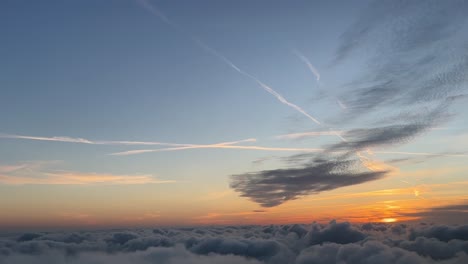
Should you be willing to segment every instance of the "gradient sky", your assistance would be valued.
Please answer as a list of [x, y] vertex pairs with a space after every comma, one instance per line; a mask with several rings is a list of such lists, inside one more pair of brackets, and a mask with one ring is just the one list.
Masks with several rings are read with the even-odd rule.
[[104, 227], [175, 225], [294, 223], [337, 219], [357, 222], [425, 220], [447, 222], [466, 221], [453, 218], [453, 210], [438, 210], [447, 206], [465, 204], [468, 197], [468, 133], [466, 96], [468, 79], [468, 24], [464, 17], [468, 9], [466, 1], [316, 1], [161, 1], [144, 0], [20, 1], [7, 0], [0, 3], [0, 143], [0, 229], [21, 228]]

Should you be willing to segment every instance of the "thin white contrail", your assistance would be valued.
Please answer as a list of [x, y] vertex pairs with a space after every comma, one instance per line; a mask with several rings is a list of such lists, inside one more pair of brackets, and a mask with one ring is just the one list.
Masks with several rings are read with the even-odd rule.
[[394, 151], [374, 151], [374, 153], [381, 154], [391, 154], [404, 155], [423, 156], [434, 156], [453, 157], [468, 157], [468, 154], [449, 154], [441, 153], [443, 154], [437, 153], [418, 152], [412, 152]]
[[[235, 145], [237, 144], [249, 142], [256, 142], [257, 140], [253, 138], [235, 141], [223, 142], [212, 144], [193, 144], [173, 143], [149, 141], [94, 141], [89, 139], [68, 137], [63, 136], [57, 137], [44, 137], [4, 134], [0, 134], [0, 138], [33, 140], [40, 141], [46, 141], [83, 144], [96, 145], [123, 145], [127, 146], [132, 145], [156, 145], [170, 147], [166, 148], [141, 150], [133, 150], [110, 154], [113, 155], [128, 155], [152, 152], [158, 152], [182, 150], [193, 149], [232, 149], [255, 150], [283, 151], [292, 152], [302, 151], [303, 152], [317, 152], [322, 151], [325, 149], [315, 148], [289, 148], [275, 147], [251, 146]], [[444, 154], [421, 152], [384, 151], [374, 151], [374, 153], [379, 154], [415, 155], [420, 156], [434, 156], [457, 157], [468, 157], [468, 154]], [[331, 132], [308, 132], [311, 133], [322, 133], [325, 135], [338, 134], [342, 131], [333, 131]], [[279, 137], [287, 137], [291, 135], [294, 137], [294, 134], [280, 135]], [[342, 152], [333, 152], [337, 154]]]
[[296, 152], [319, 152], [324, 151], [324, 149], [314, 148], [289, 148], [273, 147], [251, 146], [227, 145], [215, 144], [210, 145], [201, 145], [182, 147], [165, 148], [157, 149], [153, 149], [133, 150], [121, 152], [113, 153], [109, 155], [119, 156], [123, 156], [141, 154], [146, 153], [157, 152], [176, 151], [180, 150], [197, 149], [231, 149], [250, 150], [273, 151]]
[[346, 132], [339, 130], [333, 130], [329, 127], [328, 131], [314, 131], [298, 133], [294, 133], [281, 135], [274, 137], [277, 139], [298, 139], [307, 137], [328, 136], [335, 136], [339, 138], [344, 142], [349, 142], [341, 135], [345, 133]]
[[216, 57], [221, 60], [232, 68], [240, 73], [252, 78], [253, 77], [243, 71], [239, 68], [232, 62], [227, 58], [216, 50], [207, 45], [202, 41], [198, 38], [193, 36], [190, 36], [193, 41], [200, 47], [212, 55]]
[[28, 136], [21, 135], [1, 134], [0, 133], [0, 138], [11, 139], [19, 139], [32, 140], [45, 141], [66, 142], [71, 143], [92, 144], [97, 144], [96, 142], [81, 138], [76, 138], [60, 136], [48, 137]]
[[[224, 143], [220, 143], [216, 144], [202, 145], [197, 145], [177, 147], [164, 148], [156, 149], [146, 149], [134, 150], [112, 153], [108, 155], [120, 156], [133, 155], [146, 153], [174, 151], [194, 149], [229, 149], [252, 150], [269, 151], [292, 152], [320, 152], [326, 150], [319, 148], [291, 148], [275, 147], [253, 146], [232, 145], [228, 145]], [[435, 156], [458, 157], [463, 158], [468, 157], [468, 155], [464, 154], [439, 154], [435, 153], [413, 152], [403, 152], [381, 151], [373, 151], [373, 153], [378, 154], [389, 154], [406, 155], [429, 156]], [[331, 153], [339, 154], [343, 154], [343, 151], [336, 151]], [[362, 152], [357, 152], [358, 157]]]
[[[293, 49], [293, 53], [301, 60], [306, 64], [309, 69], [316, 78], [319, 85], [320, 85], [320, 74], [317, 69], [313, 66], [309, 59], [299, 51], [295, 49]], [[331, 128], [324, 125], [329, 130], [343, 142], [347, 142], [347, 141], [341, 134], [343, 133], [338, 133], [336, 132], [332, 129]], [[337, 102], [342, 109], [346, 109], [347, 108], [345, 104], [343, 103], [337, 98]]]
[[[293, 53], [301, 60], [306, 64], [309, 69], [315, 76], [319, 85], [320, 85], [320, 74], [316, 68], [313, 65], [308, 58], [299, 51], [297, 49], [293, 49]], [[338, 104], [343, 110], [347, 108], [347, 106], [341, 101], [338, 98], [336, 99]], [[341, 135], [342, 133], [331, 132], [339, 138], [344, 142], [347, 142], [347, 140]], [[327, 128], [331, 131], [335, 131], [330, 128]]]
[[280, 94], [272, 88], [258, 79], [254, 76], [241, 69], [237, 66], [230, 60], [226, 57], [214, 49], [210, 47], [197, 38], [192, 39], [201, 47], [211, 54], [216, 57], [235, 70], [241, 74], [253, 80], [261, 87], [266, 91], [272, 95], [277, 98], [277, 100], [286, 105], [294, 109], [314, 122], [319, 125], [322, 123], [312, 116], [296, 104], [290, 102], [286, 99]]
[[279, 135], [274, 137], [274, 138], [279, 139], [300, 139], [308, 137], [325, 136], [336, 136], [336, 134], [339, 134], [340, 135], [344, 133], [343, 131], [310, 131], [308, 132], [294, 133]]
[[348, 108], [341, 100], [337, 99], [337, 102], [340, 107], [344, 110], [346, 110]]
[[69, 143], [73, 143], [95, 145], [115, 145], [134, 146], [138, 145], [151, 146], [164, 146], [169, 148], [138, 150], [133, 150], [115, 153], [110, 154], [113, 155], [132, 155], [153, 152], [158, 152], [182, 150], [193, 149], [230, 149], [253, 150], [287, 151], [291, 151], [314, 152], [323, 151], [323, 149], [309, 148], [287, 148], [275, 147], [253, 146], [236, 145], [238, 144], [258, 141], [254, 138], [244, 139], [243, 140], [223, 142], [211, 144], [194, 144], [174, 143], [150, 141], [110, 141], [92, 140], [81, 138], [77, 138], [62, 136], [47, 137], [31, 136], [18, 135], [4, 134], [0, 134], [0, 138], [11, 139], [18, 139], [40, 141], [45, 141]]
[[320, 82], [320, 74], [316, 68], [313, 65], [307, 57], [302, 54], [302, 53], [297, 50], [293, 50], [293, 52], [298, 58], [304, 62], [312, 73], [313, 74], [314, 74], [318, 82], [319, 80]]
[[321, 125], [321, 122], [319, 121], [314, 117], [309, 114], [304, 110], [300, 107], [286, 100], [285, 98], [270, 87], [254, 77], [249, 75], [245, 76], [249, 76], [253, 79], [265, 90], [276, 97], [278, 100], [284, 104], [289, 106], [305, 116], [309, 119], [316, 123], [316, 124]]
[[95, 145], [123, 145], [127, 146], [132, 145], [149, 145], [156, 146], [154, 145], [173, 147], [188, 147], [211, 146], [215, 146], [234, 145], [242, 143], [251, 142], [255, 142], [258, 141], [254, 138], [245, 139], [236, 141], [224, 142], [213, 144], [204, 145], [202, 144], [194, 144], [172, 143], [165, 142], [147, 141], [103, 141], [99, 140], [97, 141], [81, 138], [66, 137], [62, 136], [46, 137], [30, 136], [18, 135], [4, 134], [0, 134], [0, 138], [11, 139], [22, 139], [26, 140], [47, 141], [59, 142], [70, 143], [75, 143]]
[[143, 7], [149, 11], [154, 14], [160, 19], [167, 24], [175, 28], [188, 36], [195, 43], [203, 49], [209, 53], [216, 57], [229, 66], [241, 74], [255, 81], [259, 85], [266, 91], [277, 98], [280, 102], [292, 108], [308, 118], [317, 124], [321, 124], [318, 120], [308, 113], [303, 109], [297, 105], [288, 101], [284, 97], [269, 86], [264, 83], [254, 76], [241, 69], [225, 56], [199, 39], [199, 38], [188, 33], [184, 30], [177, 26], [171, 21], [160, 11], [146, 0], [137, 0]]
[[[293, 50], [293, 52], [298, 58], [304, 62], [312, 73], [316, 78], [317, 82], [320, 86], [320, 74], [307, 57], [297, 50]], [[372, 170], [375, 168], [372, 168], [367, 160], [367, 159], [368, 158], [364, 159], [365, 156], [363, 155], [358, 151], [354, 152], [361, 162], [361, 164], [370, 170]], [[343, 142], [349, 142], [346, 138], [341, 135], [344, 133], [339, 133], [331, 128], [324, 125], [330, 132], [332, 134], [337, 137]], [[336, 100], [341, 109], [343, 110], [347, 109], [347, 106], [341, 101], [337, 98], [336, 99]]]
[[146, 0], [136, 0], [141, 6], [151, 13], [155, 15], [165, 23], [173, 27], [176, 27], [176, 25], [171, 22], [167, 17], [154, 6], [151, 4]]
[[[300, 107], [288, 101], [280, 94], [254, 76], [243, 70], [237, 66], [225, 56], [206, 44], [198, 38], [188, 33], [169, 19], [159, 10], [147, 0], [135, 0], [139, 3], [147, 10], [156, 16], [164, 22], [175, 29], [180, 31], [185, 34], [200, 47], [209, 53], [213, 55], [230, 67], [241, 74], [255, 81], [259, 86], [272, 95], [276, 97], [278, 101], [292, 108], [317, 124], [321, 125], [323, 124]], [[128, 155], [149, 152], [167, 151], [198, 148], [210, 148], [221, 147], [220, 144], [202, 145], [194, 145], [187, 144], [187, 146], [177, 146], [172, 148], [149, 150], [136, 150], [118, 153], [114, 153], [113, 155]], [[266, 150], [304, 151], [308, 149], [282, 148], [275, 148], [252, 146], [221, 146], [223, 148], [253, 149]], [[299, 52], [295, 54], [304, 62], [305, 62], [309, 69], [314, 75], [319, 82], [320, 80], [320, 74], [318, 71], [306, 57]], [[382, 151], [374, 153], [387, 154], [398, 154], [413, 155], [434, 156], [440, 154], [411, 152], [387, 152]], [[339, 137], [342, 141], [347, 142], [347, 140], [336, 131], [328, 128], [335, 136]], [[342, 109], [346, 109], [347, 107], [344, 103], [337, 99], [338, 104]], [[451, 155], [450, 154], [441, 156], [467, 157], [468, 155]], [[311, 149], [314, 151], [319, 151], [319, 149]]]

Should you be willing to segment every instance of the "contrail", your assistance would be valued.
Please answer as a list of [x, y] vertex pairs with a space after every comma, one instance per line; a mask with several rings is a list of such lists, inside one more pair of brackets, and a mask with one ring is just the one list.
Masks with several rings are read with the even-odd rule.
[[314, 122], [319, 125], [322, 123], [312, 116], [296, 104], [290, 102], [272, 88], [264, 83], [254, 76], [248, 73], [241, 69], [237, 66], [230, 60], [224, 56], [214, 49], [210, 47], [197, 38], [192, 38], [200, 47], [204, 49], [211, 54], [216, 57], [235, 70], [241, 74], [251, 79], [257, 83], [261, 87], [266, 91], [272, 95], [277, 98], [277, 100], [286, 105], [292, 108], [308, 118]]
[[[309, 69], [315, 76], [319, 85], [320, 85], [320, 74], [316, 68], [315, 68], [307, 57], [297, 50], [294, 49], [293, 52], [296, 56], [306, 64]], [[364, 159], [364, 157], [358, 150], [355, 154], [359, 159], [360, 160], [362, 165], [368, 169], [374, 171], [376, 168], [375, 164], [378, 164], [375, 162], [370, 162], [368, 157]], [[327, 127], [330, 132], [337, 137], [343, 142], [349, 142], [341, 135], [344, 133], [339, 133], [331, 128]], [[336, 99], [336, 100], [341, 109], [343, 110], [347, 109], [347, 107], [342, 101], [337, 98]], [[369, 149], [368, 151], [371, 156], [372, 154]], [[382, 166], [377, 166], [378, 168], [382, 168]]]
[[254, 77], [249, 75], [245, 75], [253, 79], [265, 90], [276, 97], [280, 102], [284, 104], [289, 106], [305, 116], [314, 122], [319, 125], [321, 125], [321, 122], [320, 122], [315, 118], [309, 114], [304, 110], [300, 107], [288, 101], [281, 95], [274, 90], [273, 89]]
[[30, 140], [47, 141], [66, 142], [71, 143], [92, 144], [97, 144], [96, 142], [81, 138], [64, 137], [62, 136], [46, 137], [28, 136], [20, 135], [0, 134], [0, 138], [11, 139], [23, 139]]
[[150, 12], [155, 15], [165, 23], [173, 27], [177, 28], [177, 26], [170, 21], [167, 17], [154, 6], [150, 4], [147, 0], [136, 0], [141, 6]]
[[[173, 147], [193, 147], [206, 146], [199, 144], [191, 144], [173, 143], [150, 141], [95, 141], [82, 138], [77, 138], [61, 136], [47, 137], [30, 136], [18, 135], [4, 134], [0, 134], [0, 138], [11, 139], [20, 139], [42, 141], [48, 141], [70, 143], [74, 143], [96, 145], [126, 145], [124, 146], [133, 145], [155, 145]], [[235, 145], [241, 143], [250, 142], [254, 142], [258, 141], [254, 138], [245, 139], [236, 141], [224, 142], [213, 144], [209, 144], [210, 147], [214, 145], [218, 146], [231, 145]]]
[[434, 156], [453, 157], [468, 157], [468, 154], [447, 154], [441, 153], [443, 154], [435, 153], [417, 152], [411, 152], [393, 151], [374, 151], [374, 153], [381, 154], [392, 154], [405, 155], [424, 156]]
[[[299, 51], [295, 49], [293, 49], [293, 53], [306, 64], [309, 69], [315, 76], [319, 85], [320, 85], [320, 74], [317, 69], [313, 66], [309, 59]], [[338, 104], [343, 110], [347, 108], [347, 106], [341, 101], [338, 98], [336, 99]], [[339, 134], [335, 132], [333, 133], [344, 142], [347, 142], [347, 140]], [[327, 128], [331, 131], [333, 130], [331, 128]]]
[[340, 107], [344, 110], [348, 108], [347, 107], [341, 100], [337, 99], [337, 102]]
[[[45, 137], [20, 135], [0, 134], [0, 138], [11, 139], [20, 139], [40, 141], [45, 141], [82, 144], [95, 145], [115, 145], [134, 146], [138, 145], [157, 146], [165, 146], [169, 148], [138, 150], [133, 150], [109, 154], [112, 155], [131, 155], [152, 152], [158, 152], [182, 150], [193, 149], [232, 149], [255, 150], [280, 151], [293, 152], [297, 151], [308, 152], [317, 152], [324, 151], [324, 149], [316, 148], [289, 148], [275, 147], [253, 146], [247, 146], [237, 145], [237, 144], [249, 142], [256, 142], [256, 138], [250, 138], [236, 141], [232, 141], [209, 144], [195, 144], [173, 143], [150, 141], [96, 141], [83, 138], [76, 138], [63, 136]], [[434, 156], [457, 157], [468, 157], [468, 154], [446, 154], [419, 152], [384, 151], [374, 151], [374, 153], [379, 154], [415, 155], [420, 156]], [[326, 131], [324, 132], [310, 132], [291, 134], [276, 136], [278, 138], [289, 138], [300, 137], [302, 133], [306, 136], [317, 135], [338, 135], [342, 133], [342, 131]], [[333, 152], [337, 154], [342, 152]]]
[[[206, 44], [198, 38], [188, 33], [169, 19], [159, 10], [147, 0], [135, 0], [143, 7], [157, 17], [163, 22], [186, 35], [200, 47], [220, 60], [239, 73], [253, 80], [263, 89], [275, 97], [279, 101], [300, 113], [317, 124], [321, 125], [323, 124], [300, 107], [286, 100], [283, 96], [251, 74], [241, 69], [225, 56]], [[172, 148], [149, 150], [137, 150], [119, 153], [115, 153], [112, 155], [128, 155], [149, 152], [168, 151], [195, 148], [213, 148], [217, 147], [226, 148], [251, 149], [270, 150], [301, 151], [306, 151], [307, 149], [272, 148], [267, 147], [245, 146], [226, 146], [218, 144], [205, 145], [183, 144], [176, 144], [179, 145], [185, 145]], [[320, 74], [317, 70], [307, 58], [299, 52], [295, 50], [295, 54], [304, 62], [305, 62], [309, 69], [314, 75], [319, 82], [320, 80]], [[395, 154], [418, 155], [431, 156], [438, 155], [440, 154], [409, 152], [384, 152], [382, 151], [374, 153], [387, 154]], [[328, 128], [335, 136], [339, 137], [342, 141], [346, 142], [348, 141], [337, 132]], [[344, 103], [339, 100], [336, 100], [341, 108], [346, 109], [347, 107]], [[467, 157], [468, 155], [446, 155], [444, 156]], [[320, 151], [317, 149], [313, 149], [313, 151]]]
[[[309, 59], [299, 51], [297, 49], [293, 49], [292, 51], [298, 58], [304, 62], [312, 73], [316, 78], [319, 85], [320, 85], [320, 74], [317, 69], [313, 66]], [[332, 132], [333, 134], [339, 138], [344, 142], [348, 142], [347, 141], [342, 135], [341, 137], [341, 133]], [[342, 109], [346, 109], [347, 107], [346, 105], [337, 98], [336, 99], [338, 104]], [[332, 129], [328, 127], [329, 131], [333, 131]]]
[[191, 36], [191, 39], [200, 47], [212, 55], [216, 57], [221, 60], [232, 68], [240, 73], [249, 77], [252, 78], [252, 76], [243, 71], [239, 68], [231, 61], [227, 58], [214, 49], [210, 47], [200, 40], [199, 38]]
[[[360, 152], [356, 151], [355, 155], [357, 156], [363, 166], [372, 171], [380, 170], [383, 168], [389, 168], [389, 166], [383, 162], [379, 161], [375, 161], [365, 156]], [[314, 74], [316, 78], [318, 83], [320, 84], [320, 74], [316, 68], [312, 64], [309, 59], [297, 50], [293, 50], [293, 53], [301, 60], [306, 64], [310, 71]], [[380, 152], [376, 152], [374, 153], [387, 154], [397, 154], [414, 155], [433, 156], [438, 154], [425, 153], [395, 152], [388, 152], [382, 151]], [[343, 132], [339, 131], [332, 130], [331, 128], [327, 128], [330, 130], [330, 134], [334, 135], [344, 142], [349, 142], [342, 136]], [[336, 102], [342, 110], [346, 110], [347, 106], [338, 98], [336, 98]], [[291, 138], [298, 137], [305, 137], [310, 135], [302, 133], [298, 133], [296, 134], [290, 134]], [[373, 156], [374, 152], [367, 148], [368, 155]], [[466, 155], [458, 155], [455, 157], [463, 157]], [[287, 136], [283, 138], [288, 138]]]
[[294, 133], [279, 135], [274, 137], [274, 138], [279, 139], [300, 139], [308, 137], [325, 136], [336, 136], [336, 134], [339, 134], [340, 135], [344, 133], [343, 131], [310, 131], [308, 132]]
[[284, 151], [294, 152], [294, 151], [313, 152], [323, 151], [323, 149], [309, 148], [287, 148], [275, 147], [253, 146], [246, 146], [238, 145], [236, 144], [258, 141], [254, 138], [250, 138], [236, 141], [232, 141], [209, 144], [195, 144], [173, 143], [150, 141], [110, 141], [92, 140], [81, 138], [77, 138], [62, 136], [47, 137], [31, 136], [20, 135], [0, 134], [0, 138], [11, 139], [18, 139], [40, 141], [86, 144], [93, 145], [112, 145], [135, 146], [139, 145], [146, 146], [164, 146], [167, 148], [139, 150], [133, 150], [109, 154], [118, 156], [139, 154], [153, 152], [160, 152], [181, 150], [194, 149], [232, 149], [255, 150]]
[[280, 102], [292, 108], [308, 118], [317, 124], [321, 124], [317, 119], [312, 116], [303, 109], [297, 105], [286, 100], [283, 96], [267, 85], [254, 76], [244, 71], [237, 66], [230, 60], [225, 56], [221, 54], [213, 48], [209, 46], [198, 38], [188, 33], [184, 30], [182, 30], [171, 21], [160, 11], [151, 4], [146, 0], [137, 0], [143, 7], [155, 15], [164, 22], [169, 25], [179, 30], [188, 36], [189, 38], [206, 51], [219, 59], [227, 65], [235, 70], [241, 74], [253, 80], [259, 85], [266, 91], [277, 98]]
[[298, 58], [304, 62], [312, 73], [313, 74], [314, 74], [318, 82], [319, 80], [320, 82], [320, 74], [318, 71], [312, 64], [307, 57], [305, 57], [302, 53], [297, 50], [293, 50], [293, 52]]
[[[277, 151], [292, 152], [320, 152], [326, 150], [319, 148], [289, 148], [275, 147], [253, 146], [244, 146], [240, 145], [230, 144], [228, 143], [237, 143], [242, 141], [236, 141], [234, 142], [226, 142], [213, 144], [203, 145], [191, 144], [191, 145], [171, 147], [167, 148], [134, 150], [126, 151], [122, 152], [112, 153], [110, 155], [118, 156], [133, 155], [146, 153], [159, 152], [173, 151], [193, 149], [229, 149], [252, 150]], [[431, 156], [462, 157], [460, 158], [468, 157], [468, 155], [464, 154], [439, 154], [435, 153], [413, 152], [406, 152], [384, 151], [373, 151], [370, 155], [377, 154], [389, 154], [406, 155]], [[356, 152], [357, 156], [362, 158], [361, 152]], [[344, 152], [336, 151], [331, 153], [339, 154]]]
[[154, 149], [132, 150], [122, 152], [112, 153], [109, 155], [120, 156], [133, 155], [146, 153], [157, 152], [176, 151], [180, 150], [197, 149], [230, 149], [253, 150], [274, 151], [297, 152], [319, 152], [324, 151], [324, 149], [312, 148], [288, 148], [274, 147], [252, 146], [225, 145], [217, 144], [210, 145], [200, 145], [181, 147]]

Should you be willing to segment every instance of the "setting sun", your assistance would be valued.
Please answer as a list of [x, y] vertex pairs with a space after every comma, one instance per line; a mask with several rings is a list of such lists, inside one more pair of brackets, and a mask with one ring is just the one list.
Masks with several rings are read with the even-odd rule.
[[392, 223], [397, 221], [397, 219], [395, 218], [386, 218], [382, 219], [382, 222], [387, 223]]

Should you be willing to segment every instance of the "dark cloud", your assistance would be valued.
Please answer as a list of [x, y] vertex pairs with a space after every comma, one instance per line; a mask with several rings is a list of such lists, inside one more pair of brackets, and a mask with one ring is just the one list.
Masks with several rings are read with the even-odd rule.
[[[242, 226], [176, 228], [75, 232], [60, 232], [40, 233], [32, 239], [21, 241], [17, 239], [23, 235], [8, 234], [0, 236], [0, 264], [38, 264], [81, 263], [86, 264], [105, 263], [128, 263], [143, 264], [160, 263], [164, 264], [201, 263], [277, 264], [326, 263], [440, 263], [448, 264], [466, 263], [468, 254], [468, 226], [401, 224], [370, 223], [355, 225], [345, 222], [340, 223], [333, 221], [328, 224], [292, 225]], [[452, 209], [465, 209], [456, 204]], [[408, 238], [406, 230], [411, 230]], [[24, 237], [30, 237], [28, 232]]]
[[391, 232], [396, 235], [402, 235], [406, 233], [406, 227], [408, 227], [404, 224], [398, 224], [400, 225], [395, 225], [391, 227]]
[[[349, 59], [354, 54], [360, 54], [360, 59], [365, 61], [361, 74], [356, 74], [343, 86], [344, 90], [338, 97], [348, 106], [347, 111], [338, 118], [339, 124], [352, 121], [364, 115], [370, 118], [385, 118], [387, 123], [395, 116], [395, 112], [403, 108], [409, 109], [406, 114], [417, 115], [426, 111], [424, 103], [443, 101], [467, 88], [468, 82], [467, 30], [466, 15], [468, 11], [468, 2], [463, 0], [438, 1], [434, 0], [424, 1], [375, 1], [364, 10], [359, 17], [342, 36], [336, 52], [335, 67]], [[411, 121], [400, 116], [397, 121]]]
[[344, 263], [351, 264], [368, 263], [391, 264], [399, 263], [416, 264], [428, 263], [429, 260], [412, 252], [409, 252], [399, 248], [393, 248], [376, 241], [368, 241], [362, 244], [353, 244], [341, 245], [333, 243], [313, 246], [302, 251], [298, 257], [296, 263], [299, 264], [325, 264]]
[[129, 241], [130, 240], [137, 238], [137, 236], [136, 234], [128, 233], [114, 233], [112, 237], [107, 239], [107, 240], [109, 243], [122, 245]]
[[312, 225], [311, 229], [307, 235], [308, 244], [311, 245], [322, 244], [326, 242], [330, 242], [339, 244], [343, 244], [354, 243], [362, 240], [366, 238], [366, 235], [353, 227], [350, 223], [346, 222], [342, 223], [337, 223], [333, 220], [330, 224], [323, 228], [316, 224]]
[[453, 240], [447, 241], [442, 241], [435, 238], [418, 237], [412, 241], [402, 241], [396, 245], [399, 247], [409, 251], [415, 252], [419, 255], [431, 258], [437, 260], [443, 260], [453, 258], [460, 252], [468, 253], [468, 241]]
[[366, 223], [361, 226], [361, 229], [367, 231], [377, 231], [382, 232], [387, 230], [387, 226], [383, 224], [373, 223]]
[[440, 207], [436, 207], [423, 210], [418, 212], [408, 213], [402, 213], [402, 215], [407, 216], [422, 218], [428, 220], [436, 222], [445, 223], [468, 222], [468, 204], [464, 204], [450, 205]]
[[169, 239], [165, 237], [144, 237], [142, 238], [138, 238], [130, 240], [127, 242], [125, 244], [124, 250], [132, 252], [137, 251], [142, 251], [152, 247], [170, 247], [174, 246], [174, 243]]
[[466, 88], [466, 84], [468, 83], [468, 75], [467, 71], [468, 67], [468, 57], [463, 56], [453, 65], [448, 65], [446, 70], [443, 70], [426, 80], [419, 86], [414, 89], [410, 90], [407, 100], [408, 103], [412, 103], [420, 101], [431, 101], [451, 98], [455, 92], [459, 92]]
[[381, 114], [386, 115], [392, 114], [398, 108], [409, 107], [412, 113], [425, 111], [416, 107], [418, 103], [442, 101], [460, 91], [467, 88], [468, 78], [468, 61], [466, 39], [466, 15], [468, 11], [468, 2], [461, 0], [438, 1], [434, 0], [424, 1], [390, 1], [376, 1], [363, 11], [359, 18], [343, 35], [337, 49], [335, 65], [344, 62], [353, 54], [359, 54], [361, 59], [365, 60], [365, 68], [361, 75], [357, 75], [344, 86], [344, 91], [339, 97], [348, 107], [346, 113], [338, 119], [340, 123], [349, 122], [363, 115]]
[[167, 264], [203, 264], [207, 263], [220, 264], [260, 264], [259, 261], [231, 255], [227, 256], [215, 255], [208, 256], [193, 254], [181, 246], [170, 248], [153, 248], [140, 252], [127, 253], [107, 254], [100, 252], [90, 252], [84, 253], [77, 257], [67, 257], [60, 253], [52, 251], [39, 256], [34, 256], [13, 254], [3, 259], [0, 259], [0, 263], [5, 264], [58, 264], [62, 263], [81, 264], [94, 264], [99, 263], [126, 264], [130, 263], [135, 264], [150, 264], [154, 263]]
[[301, 225], [296, 224], [286, 229], [291, 233], [295, 233], [300, 239], [308, 233], [307, 229], [306, 229]]
[[287, 263], [287, 260], [292, 253], [288, 253], [286, 249], [281, 249], [282, 246], [277, 242], [272, 240], [245, 240], [222, 238], [213, 238], [203, 239], [197, 242], [188, 249], [195, 253], [204, 255], [213, 254], [213, 253], [223, 255], [233, 255], [242, 256], [268, 262], [281, 263]]
[[26, 233], [22, 235], [17, 239], [17, 241], [22, 242], [26, 241], [30, 241], [37, 238], [41, 237], [41, 234], [31, 233]]
[[468, 226], [449, 226], [441, 225], [439, 226], [433, 226], [423, 229], [412, 229], [409, 237], [411, 241], [419, 237], [435, 238], [441, 241], [447, 242], [454, 239], [468, 241]]
[[353, 84], [350, 92], [347, 92], [343, 95], [341, 100], [345, 102], [349, 110], [348, 114], [346, 114], [346, 118], [350, 118], [362, 114], [364, 114], [392, 99], [396, 97], [400, 94], [400, 87], [395, 81], [386, 80], [379, 83], [375, 83], [369, 84], [362, 88], [355, 88]]
[[349, 154], [358, 151], [374, 147], [393, 146], [397, 144], [407, 143], [416, 137], [428, 131], [436, 125], [441, 124], [449, 119], [450, 115], [446, 112], [449, 105], [457, 99], [453, 98], [447, 98], [447, 99], [421, 113], [413, 113], [411, 117], [397, 115], [397, 118], [389, 117], [396, 120], [393, 122], [385, 122], [388, 124], [376, 127], [364, 128], [350, 130], [343, 134], [343, 136], [346, 140], [327, 147], [327, 152], [341, 151], [345, 151]]
[[452, 156], [461, 155], [467, 155], [468, 153], [466, 152], [441, 152], [439, 153], [431, 153], [431, 155], [423, 156], [416, 156], [399, 158], [386, 160], [385, 163], [392, 164], [402, 164], [400, 163], [416, 164], [426, 162], [433, 159], [444, 158], [448, 158]]
[[324, 146], [325, 150], [319, 154], [303, 154], [282, 158], [288, 164], [283, 168], [253, 172], [232, 176], [231, 187], [241, 195], [266, 207], [276, 206], [286, 201], [298, 198], [302, 196], [375, 180], [382, 178], [386, 172], [373, 172], [362, 167], [357, 169], [361, 157], [356, 157], [355, 152], [371, 148], [391, 147], [400, 144], [408, 143], [418, 137], [430, 132], [433, 127], [440, 125], [455, 116], [450, 113], [450, 108], [463, 97], [468, 86], [468, 25], [466, 20], [468, 11], [468, 1], [460, 0], [450, 0], [446, 1], [428, 0], [405, 1], [384, 0], [371, 3], [341, 37], [337, 49], [334, 63], [335, 67], [349, 67], [350, 63], [362, 65], [356, 72], [340, 86], [340, 92], [336, 95], [347, 106], [347, 110], [325, 122], [336, 127], [342, 127], [359, 119], [359, 125], [341, 135], [343, 140], [332, 145]]
[[368, 47], [369, 42], [375, 42], [375, 37], [386, 40], [380, 44], [380, 51], [385, 50], [393, 53], [409, 51], [426, 47], [448, 38], [458, 31], [468, 7], [467, 1], [461, 0], [450, 0], [446, 1], [428, 0], [417, 0], [413, 1], [399, 0], [385, 0], [381, 1], [375, 1], [368, 6], [368, 8], [364, 9], [359, 17], [341, 37], [340, 41], [336, 54], [335, 64], [345, 59], [358, 49], [362, 49]]
[[231, 188], [254, 201], [265, 207], [269, 207], [276, 206], [286, 201], [296, 199], [301, 196], [358, 184], [379, 179], [385, 176], [386, 171], [373, 172], [359, 171], [355, 161], [347, 160], [339, 160], [335, 161], [315, 161], [300, 168], [266, 170], [258, 172], [232, 176]]
[[427, 125], [423, 124], [405, 124], [403, 125], [391, 125], [382, 127], [361, 129], [357, 129], [349, 131], [345, 134], [346, 141], [341, 142], [334, 145], [329, 148], [329, 151], [337, 151], [341, 150], [352, 151], [356, 151], [371, 147], [380, 146], [391, 144], [400, 143], [410, 140], [411, 138], [427, 129]]
[[43, 235], [38, 239], [43, 240], [48, 240], [57, 242], [70, 243], [74, 243], [79, 244], [85, 241], [89, 238], [87, 234], [71, 233], [69, 234], [49, 234]]

